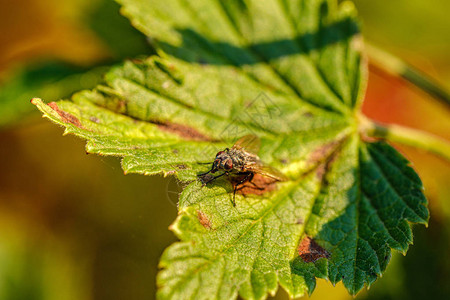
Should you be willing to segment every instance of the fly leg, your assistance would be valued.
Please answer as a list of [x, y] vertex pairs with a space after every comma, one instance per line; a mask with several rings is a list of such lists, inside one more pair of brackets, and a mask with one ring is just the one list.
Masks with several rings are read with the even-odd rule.
[[[259, 186], [255, 183], [252, 181], [254, 177], [254, 173], [252, 173], [253, 175], [249, 178], [247, 179], [243, 178], [245, 179], [237, 184], [242, 184], [246, 182], [246, 181], [250, 183], [253, 187], [248, 187], [250, 188], [260, 190], [264, 190], [264, 187]], [[240, 190], [246, 186], [242, 186], [238, 188], [236, 189], [239, 190]], [[246, 173], [242, 173], [240, 174], [244, 174]]]
[[232, 203], [235, 208], [235, 196], [237, 189], [238, 185], [240, 185], [248, 181], [251, 181], [253, 179], [254, 175], [254, 173], [252, 172], [243, 172], [240, 174], [244, 175], [244, 178], [239, 181], [235, 183], [233, 194], [233, 198]]
[[[204, 186], [209, 183], [225, 175], [229, 176], [228, 175], [228, 172], [225, 172], [221, 174], [216, 176], [211, 176], [213, 177], [205, 181], [202, 181], [201, 179], [202, 185], [203, 186]], [[205, 175], [211, 172], [208, 172], [203, 174], [198, 175], [199, 177], [203, 175]]]
[[214, 169], [212, 169], [208, 171], [197, 175], [197, 177], [200, 177], [208, 174]]

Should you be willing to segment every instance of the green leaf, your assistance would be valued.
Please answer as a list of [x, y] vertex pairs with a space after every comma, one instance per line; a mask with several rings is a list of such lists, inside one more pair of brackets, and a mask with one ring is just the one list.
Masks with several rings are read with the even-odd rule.
[[[360, 136], [357, 116], [365, 89], [367, 67], [361, 55], [361, 45], [355, 11], [350, 3], [336, 7], [335, 1], [312, 0], [298, 1], [152, 1], [122, 0], [123, 10], [135, 26], [153, 39], [160, 55], [142, 61], [126, 62], [108, 73], [103, 86], [77, 94], [70, 100], [46, 105], [39, 99], [32, 100], [45, 116], [65, 127], [65, 131], [87, 139], [87, 152], [123, 157], [122, 165], [125, 172], [174, 175], [187, 185], [180, 197], [178, 218], [171, 228], [181, 241], [169, 247], [161, 258], [161, 271], [158, 277], [159, 299], [228, 299], [240, 296], [246, 299], [262, 299], [276, 292], [279, 284], [294, 298], [314, 290], [316, 278], [328, 278], [333, 284], [342, 280], [351, 294], [355, 294], [382, 274], [391, 256], [391, 248], [405, 253], [412, 242], [410, 222], [426, 224], [428, 219], [427, 205], [419, 178], [401, 155], [385, 143], [365, 143]], [[246, 134], [254, 134], [261, 138], [260, 159], [290, 177], [286, 182], [270, 183], [260, 178], [264, 191], [248, 187], [236, 195], [236, 206], [232, 205], [233, 187], [224, 177], [202, 187], [196, 175], [207, 171], [216, 153]]]

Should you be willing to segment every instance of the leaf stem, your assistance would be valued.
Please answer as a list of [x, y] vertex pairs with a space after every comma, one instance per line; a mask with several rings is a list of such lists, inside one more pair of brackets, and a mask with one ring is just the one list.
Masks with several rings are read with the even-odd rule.
[[439, 156], [449, 161], [450, 161], [450, 142], [440, 137], [423, 131], [393, 124], [382, 124], [369, 119], [362, 115], [359, 117], [360, 121], [360, 132], [364, 135], [370, 137], [385, 139], [392, 142], [401, 144], [424, 150]]
[[441, 102], [450, 107], [450, 92], [438, 82], [426, 74], [413, 67], [399, 58], [371, 44], [366, 44], [366, 49], [372, 64], [378, 68], [394, 76], [402, 77], [403, 78]]

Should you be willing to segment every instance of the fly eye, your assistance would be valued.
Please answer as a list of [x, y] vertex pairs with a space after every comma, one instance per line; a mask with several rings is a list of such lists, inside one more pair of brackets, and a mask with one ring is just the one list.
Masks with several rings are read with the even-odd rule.
[[228, 170], [232, 169], [232, 167], [233, 165], [231, 160], [227, 160], [224, 167], [226, 167], [224, 168]]
[[218, 156], [224, 153], [224, 151], [220, 151], [215, 155]]

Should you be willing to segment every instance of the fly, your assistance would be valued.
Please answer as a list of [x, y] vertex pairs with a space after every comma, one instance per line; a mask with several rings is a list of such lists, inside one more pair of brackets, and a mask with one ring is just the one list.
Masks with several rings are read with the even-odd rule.
[[[267, 165], [262, 162], [256, 153], [259, 151], [260, 145], [260, 141], [258, 137], [254, 135], [246, 135], [238, 140], [233, 146], [217, 153], [214, 161], [210, 170], [204, 173], [198, 175], [201, 181], [204, 185], [216, 179], [225, 175], [237, 178], [234, 188], [232, 205], [235, 206], [235, 195], [237, 190], [237, 186], [247, 182], [251, 182], [255, 174], [259, 174], [273, 179], [276, 181], [286, 181], [287, 177], [274, 168]], [[215, 176], [211, 174], [221, 171], [224, 172]]]

